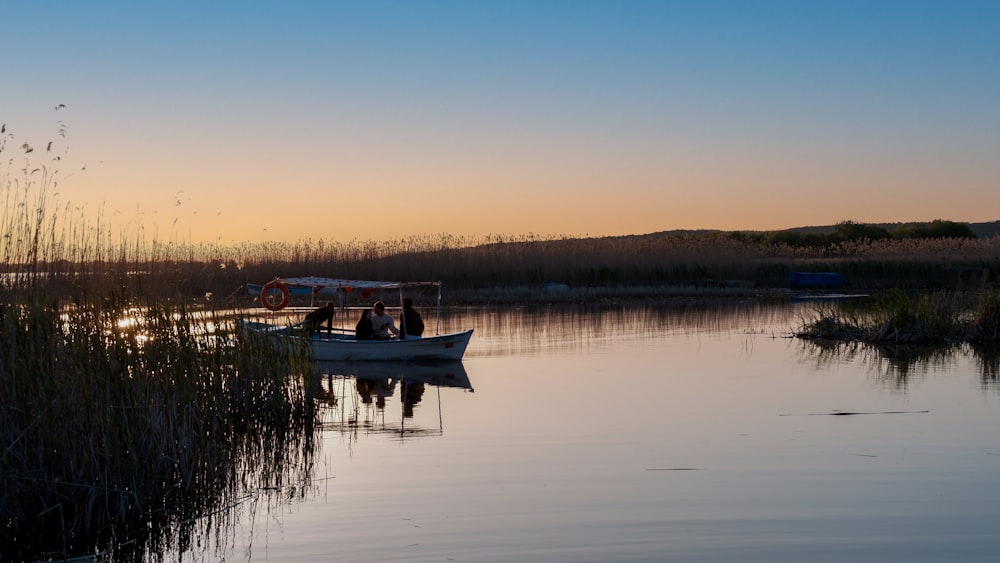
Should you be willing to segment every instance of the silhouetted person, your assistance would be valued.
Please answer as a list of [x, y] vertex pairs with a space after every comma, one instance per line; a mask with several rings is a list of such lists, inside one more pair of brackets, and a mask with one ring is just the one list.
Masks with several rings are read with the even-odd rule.
[[331, 331], [333, 318], [336, 310], [336, 306], [334, 302], [329, 302], [322, 307], [318, 308], [307, 314], [301, 324], [305, 328], [311, 333], [318, 331], [323, 322], [327, 322], [327, 332]]
[[404, 298], [403, 303], [403, 309], [401, 315], [400, 337], [404, 338], [408, 336], [413, 337], [421, 337], [424, 330], [424, 324], [420, 315], [413, 307], [413, 303], [411, 298]]
[[361, 317], [357, 323], [355, 331], [356, 340], [372, 340], [374, 336], [373, 326], [371, 320], [370, 311], [366, 309], [362, 311]]

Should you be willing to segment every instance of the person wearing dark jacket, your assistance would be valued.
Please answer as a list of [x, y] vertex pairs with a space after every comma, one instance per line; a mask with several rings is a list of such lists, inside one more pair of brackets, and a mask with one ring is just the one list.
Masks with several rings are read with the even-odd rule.
[[366, 309], [363, 310], [360, 318], [356, 325], [356, 340], [372, 340], [374, 336], [373, 326], [370, 315], [370, 310]]
[[413, 307], [413, 303], [411, 298], [404, 298], [403, 303], [403, 310], [401, 316], [401, 330], [400, 337], [404, 338], [408, 336], [413, 337], [421, 337], [424, 330], [424, 324], [420, 315]]
[[311, 333], [318, 331], [321, 325], [326, 321], [328, 333], [332, 328], [332, 322], [336, 309], [336, 305], [332, 302], [328, 302], [325, 306], [318, 308], [307, 314], [301, 324], [305, 328]]

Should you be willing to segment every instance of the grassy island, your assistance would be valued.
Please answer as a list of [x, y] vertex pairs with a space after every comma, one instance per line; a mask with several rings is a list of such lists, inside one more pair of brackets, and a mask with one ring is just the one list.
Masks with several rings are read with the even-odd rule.
[[895, 343], [902, 344], [953, 344], [957, 343], [1000, 344], [1000, 292], [989, 289], [979, 292], [947, 292], [913, 293], [896, 290], [880, 292], [870, 302], [857, 304], [829, 305], [817, 309], [814, 317], [806, 321], [795, 335], [802, 338], [863, 342], [877, 344]]

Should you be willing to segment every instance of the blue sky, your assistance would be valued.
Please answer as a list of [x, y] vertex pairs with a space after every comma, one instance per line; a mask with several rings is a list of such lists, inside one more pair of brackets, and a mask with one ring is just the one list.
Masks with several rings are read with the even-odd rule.
[[208, 2], [6, 2], [0, 8], [5, 54], [0, 120], [17, 140], [41, 146], [54, 138], [61, 153], [59, 197], [103, 214], [127, 232], [141, 226], [162, 239], [229, 242], [312, 238], [383, 240], [438, 232], [471, 237], [494, 233], [591, 235], [635, 234], [680, 228], [774, 229], [851, 220], [866, 222], [926, 220], [989, 221], [1000, 217], [1000, 2], [669, 1], [542, 1]]

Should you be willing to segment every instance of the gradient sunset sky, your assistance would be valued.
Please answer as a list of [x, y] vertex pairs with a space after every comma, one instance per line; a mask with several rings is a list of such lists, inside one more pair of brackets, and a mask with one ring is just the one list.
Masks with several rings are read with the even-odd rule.
[[13, 140], [3, 154], [4, 167], [25, 141], [37, 149], [30, 157], [58, 168], [58, 200], [102, 216], [126, 232], [141, 229], [163, 241], [236, 243], [272, 240], [393, 240], [412, 235], [480, 237], [489, 234], [604, 236], [681, 229], [770, 230], [851, 220], [865, 222], [949, 220], [974, 222], [1000, 220], [1000, 1], [695, 0], [628, 1], [538, 0], [199, 2], [4, 1], [0, 6], [3, 52], [0, 120]]

